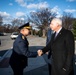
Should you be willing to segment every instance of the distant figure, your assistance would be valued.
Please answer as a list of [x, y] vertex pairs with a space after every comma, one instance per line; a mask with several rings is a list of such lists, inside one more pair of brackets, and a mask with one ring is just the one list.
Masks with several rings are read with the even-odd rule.
[[1, 39], [0, 41], [0, 47], [1, 45]]
[[13, 44], [13, 51], [11, 56], [10, 59], [9, 63], [14, 73], [14, 75], [23, 75], [23, 74], [24, 67], [25, 69], [28, 64], [28, 57], [36, 57], [37, 56], [37, 52], [30, 52], [28, 48], [29, 46], [28, 40], [27, 40], [26, 36], [29, 35], [31, 27], [30, 28], [29, 23], [27, 23], [19, 27], [20, 31], [20, 33], [16, 39]]
[[53, 31], [49, 28], [47, 32], [46, 44], [46, 45], [50, 42], [52, 34]]

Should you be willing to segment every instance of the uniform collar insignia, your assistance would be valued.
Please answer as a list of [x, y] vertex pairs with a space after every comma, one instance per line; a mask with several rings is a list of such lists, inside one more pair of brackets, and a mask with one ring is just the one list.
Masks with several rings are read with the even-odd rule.
[[25, 38], [26, 37], [22, 36], [22, 39], [25, 40]]

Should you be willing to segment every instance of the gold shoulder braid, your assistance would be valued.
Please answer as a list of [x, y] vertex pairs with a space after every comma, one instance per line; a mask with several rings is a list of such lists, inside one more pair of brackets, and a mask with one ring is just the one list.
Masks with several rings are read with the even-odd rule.
[[25, 40], [25, 38], [26, 37], [22, 36], [22, 39]]

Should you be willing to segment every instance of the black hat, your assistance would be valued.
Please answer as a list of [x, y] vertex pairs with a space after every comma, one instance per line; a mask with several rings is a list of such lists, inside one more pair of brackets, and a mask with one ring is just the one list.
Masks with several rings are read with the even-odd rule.
[[19, 29], [28, 28], [26, 29], [31, 29], [31, 26], [29, 25], [29, 21], [28, 23], [24, 24], [19, 27]]

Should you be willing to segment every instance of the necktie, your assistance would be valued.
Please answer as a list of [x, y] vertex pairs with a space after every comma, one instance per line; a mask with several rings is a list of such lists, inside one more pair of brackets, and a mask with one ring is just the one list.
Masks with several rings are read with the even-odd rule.
[[57, 37], [58, 33], [56, 31], [55, 37]]
[[54, 39], [57, 37], [58, 33], [56, 31]]

